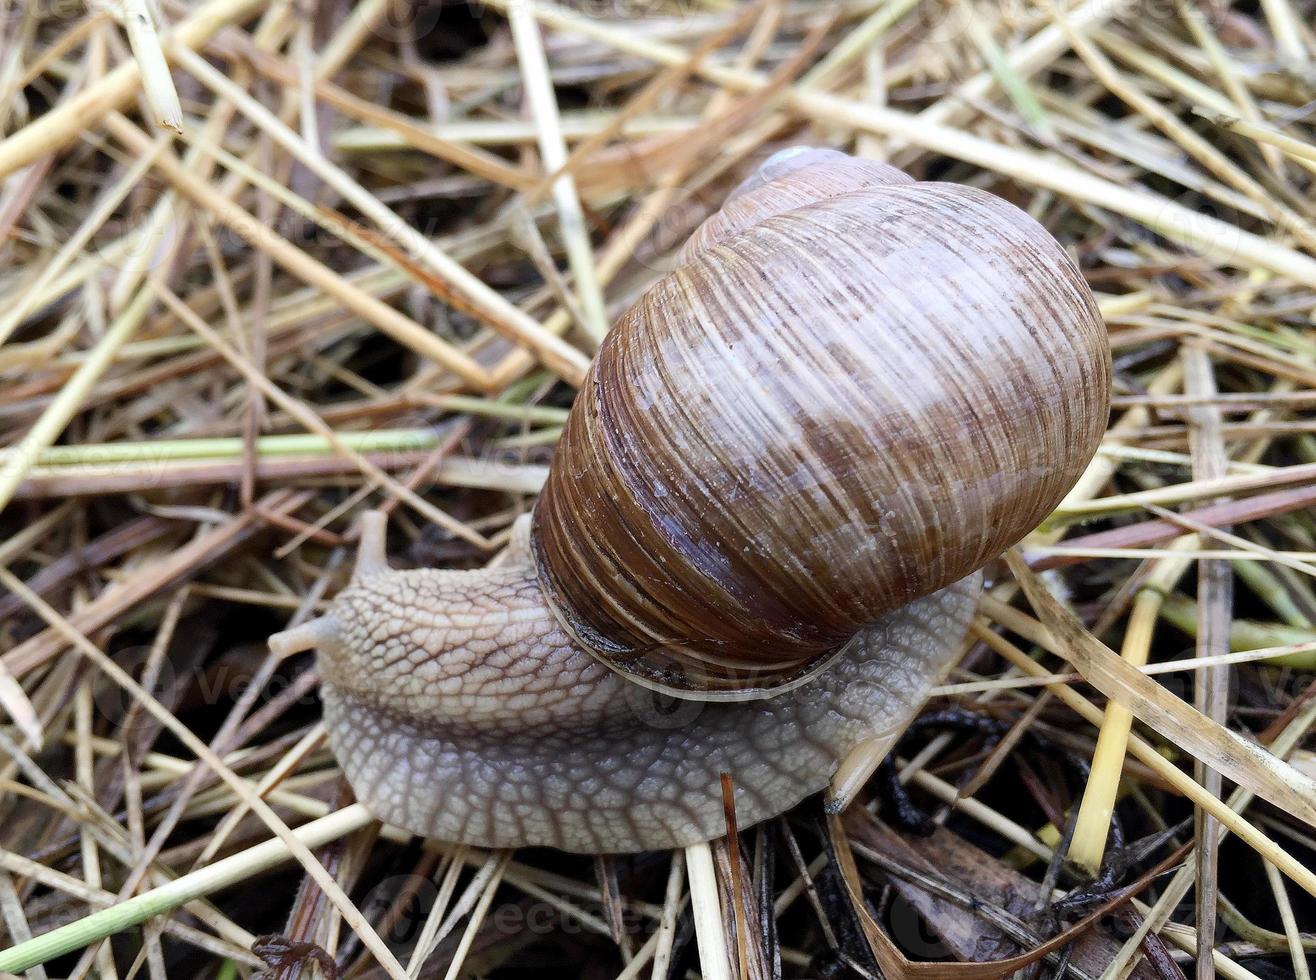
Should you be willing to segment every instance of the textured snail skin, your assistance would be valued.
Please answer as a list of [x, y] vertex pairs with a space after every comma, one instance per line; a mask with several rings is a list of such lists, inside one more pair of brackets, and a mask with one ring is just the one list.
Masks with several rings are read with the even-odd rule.
[[732, 703], [674, 701], [629, 682], [574, 645], [548, 613], [524, 544], [497, 567], [476, 571], [376, 571], [359, 577], [338, 595], [328, 616], [316, 622], [325, 717], [333, 749], [358, 798], [385, 821], [422, 835], [487, 847], [542, 845], [588, 854], [681, 847], [726, 833], [719, 773], [731, 773], [741, 826], [772, 817], [824, 787], [844, 755], [863, 739], [897, 737], [958, 653], [979, 592], [978, 575], [907, 606], [872, 625], [818, 678], [775, 699]]

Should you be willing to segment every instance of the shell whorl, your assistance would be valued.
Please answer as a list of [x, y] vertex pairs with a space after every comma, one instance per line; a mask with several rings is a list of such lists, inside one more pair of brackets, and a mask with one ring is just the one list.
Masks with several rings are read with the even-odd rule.
[[533, 545], [541, 587], [563, 626], [603, 662], [645, 684], [707, 698], [764, 696], [809, 676], [868, 622], [977, 570], [1036, 526], [1072, 487], [1095, 451], [1109, 412], [1110, 356], [1101, 316], [1081, 275], [1061, 246], [1028, 215], [996, 196], [958, 185], [915, 182], [892, 167], [808, 150], [767, 164], [692, 236], [679, 265], [636, 301], [609, 333], [575, 403], [535, 515]]

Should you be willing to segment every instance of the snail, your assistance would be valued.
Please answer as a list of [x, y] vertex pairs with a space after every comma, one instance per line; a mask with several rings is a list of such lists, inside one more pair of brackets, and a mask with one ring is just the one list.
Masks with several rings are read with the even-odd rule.
[[741, 827], [775, 816], [825, 786], [845, 755], [862, 741], [893, 742], [959, 653], [981, 588], [981, 569], [1035, 527], [1074, 485], [1094, 453], [1107, 421], [1111, 365], [1104, 326], [1092, 296], [1069, 255], [1037, 222], [1001, 198], [963, 185], [915, 181], [892, 166], [809, 148], [771, 156], [689, 239], [675, 266], [626, 310], [606, 338], [575, 402], [534, 512], [516, 523], [505, 553], [481, 570], [388, 569], [382, 516], [365, 515], [354, 576], [323, 616], [271, 638], [277, 653], [317, 649], [330, 743], [359, 799], [383, 820], [422, 835], [483, 846], [545, 845], [576, 852], [626, 852], [688, 845], [726, 832], [719, 774], [730, 773]]

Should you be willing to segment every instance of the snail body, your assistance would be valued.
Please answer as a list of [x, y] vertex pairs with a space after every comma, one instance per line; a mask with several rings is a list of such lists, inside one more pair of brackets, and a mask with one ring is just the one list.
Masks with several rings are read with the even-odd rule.
[[276, 650], [318, 649], [330, 742], [358, 796], [383, 819], [422, 834], [485, 846], [544, 844], [571, 851], [610, 852], [681, 846], [725, 832], [719, 774], [731, 774], [741, 825], [769, 818], [823, 787], [846, 754], [862, 741], [892, 742], [957, 656], [980, 590], [979, 569], [1042, 520], [1082, 474], [1106, 424], [1110, 365], [1104, 330], [1091, 295], [1064, 250], [1034, 221], [998, 197], [955, 185], [916, 183], [895, 169], [821, 150], [774, 156], [690, 239], [677, 267], [640, 298], [609, 333], [574, 405], [543, 494], [499, 561], [480, 571], [387, 570], [382, 521], [364, 524], [357, 574], [324, 617], [271, 639]]
[[488, 847], [533, 844], [598, 854], [681, 846], [726, 832], [719, 774], [734, 774], [739, 820], [747, 826], [776, 814], [824, 787], [839, 758], [862, 739], [894, 739], [957, 654], [978, 595], [978, 576], [904, 607], [862, 631], [846, 655], [812, 682], [770, 699], [726, 703], [674, 699], [633, 683], [585, 652], [556, 624], [544, 603], [529, 552], [518, 547], [496, 567], [470, 573], [423, 569], [360, 575], [335, 601], [329, 634], [319, 648], [325, 716], [334, 751], [358, 797], [389, 822], [437, 838]]

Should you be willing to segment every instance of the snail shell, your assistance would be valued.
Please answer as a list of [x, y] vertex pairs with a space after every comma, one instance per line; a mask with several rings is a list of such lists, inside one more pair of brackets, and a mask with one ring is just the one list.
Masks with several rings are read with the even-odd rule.
[[863, 626], [982, 567], [1038, 524], [1073, 486], [1095, 451], [1107, 420], [1111, 365], [1105, 330], [1091, 293], [1065, 250], [1035, 220], [999, 197], [965, 186], [914, 181], [894, 168], [823, 150], [774, 157], [693, 235], [680, 266], [657, 282], [610, 331], [577, 399], [535, 514], [534, 551], [544, 593], [563, 628], [608, 665], [643, 684], [710, 700], [760, 697], [800, 683], [825, 666]]

